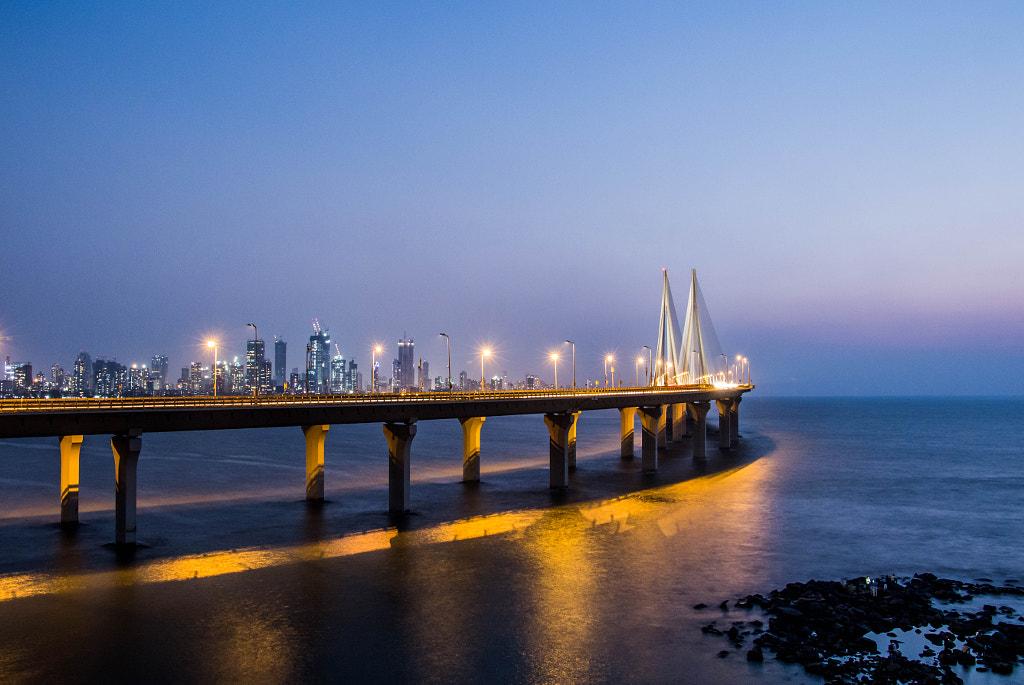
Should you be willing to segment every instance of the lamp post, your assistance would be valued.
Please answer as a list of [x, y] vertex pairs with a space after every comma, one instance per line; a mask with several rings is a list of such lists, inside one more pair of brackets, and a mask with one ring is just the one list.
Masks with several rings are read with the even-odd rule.
[[572, 349], [572, 366], [573, 370], [572, 379], [573, 377], [572, 385], [572, 389], [575, 390], [576, 388], [576, 377], [575, 354], [575, 343], [572, 341], [567, 339], [565, 342], [571, 345]]
[[[614, 361], [613, 357], [610, 355], [605, 356], [604, 364], [605, 386], [607, 388], [609, 387], [608, 370], [608, 364]], [[613, 374], [614, 372], [614, 366], [613, 368]]]
[[645, 360], [641, 357], [637, 357], [635, 365], [636, 376], [636, 380], [635, 387], [639, 387], [639, 364]]
[[446, 344], [448, 359], [448, 388], [450, 394], [452, 391], [451, 371], [450, 352], [450, 340], [447, 334], [442, 332], [438, 335], [446, 338]]
[[258, 339], [258, 331], [256, 325], [252, 323], [247, 323], [247, 326], [253, 327], [254, 331], [253, 360], [254, 372], [253, 376], [254, 382], [253, 393], [254, 397], [258, 396], [259, 378], [260, 373], [259, 364], [256, 355], [256, 351]]
[[645, 345], [640, 349], [648, 349], [648, 355], [647, 364], [645, 367], [645, 376], [646, 382], [649, 387], [650, 383], [650, 371], [652, 364], [652, 351], [650, 347]]
[[308, 394], [309, 388], [309, 379], [311, 364], [312, 343], [306, 343], [306, 365], [304, 377], [304, 394]]
[[372, 356], [371, 377], [371, 393], [376, 393], [377, 389], [377, 376], [376, 355], [382, 351], [382, 347], [378, 345], [373, 348]]
[[214, 390], [214, 397], [217, 397], [217, 345], [216, 341], [211, 340], [207, 341], [207, 346], [213, 349], [213, 375], [212, 373]]
[[557, 369], [558, 353], [552, 353], [551, 358], [554, 364], [554, 386], [556, 390], [558, 389], [557, 376]]
[[485, 389], [484, 362], [485, 358], [490, 355], [491, 349], [486, 348], [481, 351], [481, 385], [480, 389], [482, 393]]

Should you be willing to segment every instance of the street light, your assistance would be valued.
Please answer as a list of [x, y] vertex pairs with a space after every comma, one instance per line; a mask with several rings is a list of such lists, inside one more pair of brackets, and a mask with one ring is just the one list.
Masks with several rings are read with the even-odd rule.
[[[612, 355], [607, 355], [605, 359], [604, 367], [605, 383], [605, 387], [607, 388], [609, 387], [608, 382], [609, 381], [608, 376], [608, 364], [614, 361]], [[613, 368], [613, 374], [614, 372], [614, 366]]]
[[554, 386], [556, 390], [558, 389], [557, 376], [557, 369], [558, 353], [552, 353], [551, 358], [554, 363]]
[[643, 356], [636, 358], [635, 368], [636, 374], [636, 380], [635, 387], [639, 387], [639, 371], [638, 373], [639, 364], [644, 362]]
[[640, 349], [648, 349], [648, 355], [647, 364], [645, 367], [645, 378], [648, 386], [651, 385], [650, 371], [652, 364], [652, 351], [650, 347], [645, 345]]
[[254, 380], [254, 384], [253, 391], [254, 397], [258, 396], [260, 370], [258, 361], [256, 357], [256, 352], [258, 337], [258, 331], [256, 325], [252, 323], [247, 323], [247, 326], [253, 327], [254, 331], [253, 360], [254, 372], [253, 376]]
[[485, 388], [484, 363], [485, 358], [490, 355], [491, 351], [490, 349], [486, 348], [482, 350], [481, 357], [481, 385], [480, 389], [482, 393]]
[[217, 345], [216, 341], [211, 340], [207, 341], [207, 346], [213, 349], [213, 375], [214, 397], [217, 397]]
[[575, 344], [573, 341], [566, 339], [568, 340], [564, 341], [572, 346], [572, 362], [573, 374], [572, 389], [575, 390], [576, 388], [576, 378], [575, 355]]
[[452, 391], [451, 371], [450, 352], [450, 341], [449, 336], [445, 333], [441, 333], [438, 335], [446, 338], [446, 345], [448, 357], [448, 388], [450, 394]]
[[371, 375], [371, 393], [376, 393], [377, 389], [377, 374], [376, 355], [382, 351], [382, 347], [378, 345], [373, 348], [372, 356]]

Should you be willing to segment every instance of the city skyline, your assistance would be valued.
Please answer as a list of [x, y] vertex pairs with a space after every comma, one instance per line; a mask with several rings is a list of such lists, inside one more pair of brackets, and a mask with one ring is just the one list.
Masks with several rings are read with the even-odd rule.
[[339, 5], [215, 7], [196, 2], [170, 8], [115, 1], [95, 7], [5, 3], [0, 34], [0, 147], [0, 226], [5, 237], [0, 285], [0, 359], [70, 365], [78, 352], [142, 362], [158, 351], [179, 363], [205, 359], [205, 340], [225, 340], [224, 357], [242, 357], [254, 322], [270, 350], [275, 334], [290, 342], [289, 359], [301, 359], [312, 318], [330, 323], [334, 341], [368, 373], [373, 348], [408, 333], [437, 376], [447, 363], [442, 331], [451, 335], [452, 370], [479, 374], [479, 349], [494, 349], [493, 364], [517, 378], [550, 373], [549, 355], [567, 339], [576, 341], [580, 376], [601, 379], [606, 355], [626, 358], [655, 343], [662, 267], [678, 290], [695, 267], [725, 353], [749, 357], [760, 392], [767, 395], [873, 395], [1024, 394], [1024, 282], [1016, 272], [1024, 247], [1024, 90], [1021, 85], [1023, 7], [1014, 3], [919, 5], [875, 3], [778, 6], [743, 1], [714, 7], [519, 3], [512, 7]]

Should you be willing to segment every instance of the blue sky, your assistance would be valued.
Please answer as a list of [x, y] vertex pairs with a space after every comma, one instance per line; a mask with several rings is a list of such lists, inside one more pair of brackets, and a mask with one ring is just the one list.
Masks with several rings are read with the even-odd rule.
[[166, 352], [173, 370], [208, 355], [199, 342], [217, 336], [227, 356], [242, 353], [253, 320], [265, 339], [280, 334], [290, 343], [290, 366], [300, 366], [315, 315], [346, 354], [368, 367], [371, 347], [410, 335], [436, 375], [444, 372], [444, 331], [452, 336], [453, 368], [477, 374], [483, 344], [499, 351], [487, 371], [551, 376], [548, 355], [564, 338], [576, 339], [579, 376], [598, 377], [607, 352], [629, 360], [656, 338], [663, 266], [682, 302], [690, 269], [695, 267], [725, 352], [749, 356], [754, 379], [765, 394], [1024, 394], [1024, 41], [1024, 7], [1017, 3], [308, 3], [300, 7], [257, 3], [0, 3], [0, 251], [0, 353], [45, 369], [55, 361], [69, 367], [79, 349], [132, 364]]

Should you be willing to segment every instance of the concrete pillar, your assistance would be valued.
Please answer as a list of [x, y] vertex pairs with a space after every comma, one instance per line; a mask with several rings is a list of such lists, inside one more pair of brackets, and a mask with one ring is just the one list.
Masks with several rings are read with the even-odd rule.
[[481, 429], [486, 417], [459, 418], [463, 432], [463, 482], [480, 482], [480, 471]]
[[664, 424], [663, 419], [663, 408], [659, 406], [638, 408], [641, 420], [642, 434], [642, 470], [646, 473], [656, 472], [658, 467], [657, 438]]
[[575, 415], [571, 413], [544, 414], [544, 420], [549, 432], [550, 478], [550, 488], [563, 488], [568, 487], [568, 432], [575, 422]]
[[679, 442], [686, 436], [685, 408], [683, 404], [673, 404], [669, 406], [669, 414], [666, 419], [668, 425], [672, 426], [673, 441]]
[[389, 453], [389, 512], [393, 514], [402, 514], [410, 510], [410, 461], [411, 443], [416, 433], [415, 421], [406, 423], [383, 423], [383, 431], [388, 443]]
[[693, 418], [687, 409], [685, 404], [683, 403], [682, 408], [684, 431], [684, 436], [690, 437], [694, 435], [694, 420]]
[[115, 542], [119, 545], [132, 545], [136, 543], [137, 477], [137, 465], [141, 447], [141, 430], [132, 430], [126, 435], [117, 435], [110, 438], [115, 464]]
[[577, 421], [582, 412], [572, 412], [572, 424], [568, 430], [567, 443], [567, 455], [568, 467], [571, 471], [576, 469]]
[[738, 407], [742, 399], [742, 395], [737, 395], [733, 400], [730, 422], [731, 434], [731, 439], [734, 444], [738, 442], [739, 438], [738, 419]]
[[719, 412], [719, 449], [724, 450], [730, 449], [731, 445], [731, 433], [730, 420], [732, 408], [732, 399], [723, 399], [721, 400], [716, 400]]
[[83, 435], [67, 435], [59, 437], [61, 464], [60, 474], [61, 500], [60, 506], [62, 527], [75, 527], [79, 521], [78, 513], [79, 495], [80, 451], [83, 440]]
[[620, 442], [621, 444], [621, 450], [620, 454], [623, 459], [632, 459], [634, 456], [634, 435], [635, 419], [637, 411], [636, 407], [619, 408], [620, 414], [621, 436]]
[[306, 501], [324, 501], [324, 446], [326, 434], [331, 425], [311, 425], [301, 427], [305, 437], [306, 491]]
[[662, 421], [664, 436], [664, 443], [660, 446], [665, 447], [668, 443], [672, 443], [679, 436], [675, 436], [674, 431], [674, 425], [672, 419], [672, 411], [673, 405], [669, 404], [663, 406], [663, 414]]
[[693, 457], [702, 459], [706, 457], [706, 416], [710, 408], [710, 402], [704, 401], [687, 402], [687, 410], [693, 420], [694, 425], [693, 434]]
[[658, 449], [665, 449], [667, 446], [666, 423], [665, 411], [660, 406], [656, 432], [656, 444]]

